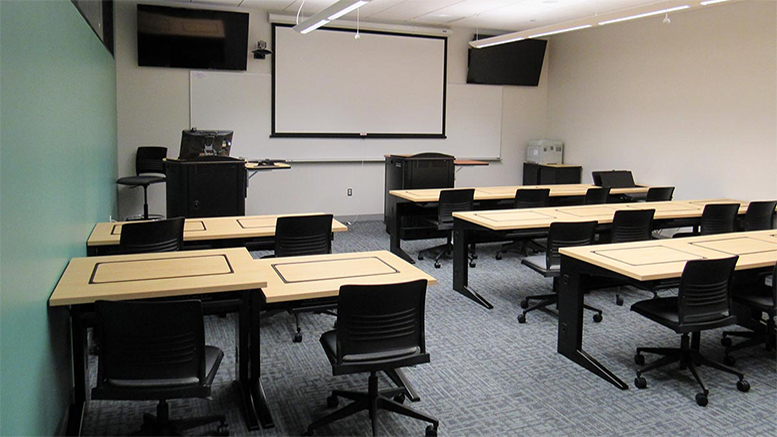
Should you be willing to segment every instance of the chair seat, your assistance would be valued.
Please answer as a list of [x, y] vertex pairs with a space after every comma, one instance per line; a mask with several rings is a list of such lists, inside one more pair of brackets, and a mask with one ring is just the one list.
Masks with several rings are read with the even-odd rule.
[[[420, 355], [420, 348], [416, 347], [398, 349], [382, 351], [377, 353], [350, 355], [343, 356], [343, 363], [349, 363], [359, 364], [376, 363], [385, 360], [394, 360], [404, 358], [409, 358]], [[321, 342], [330, 361], [336, 362], [336, 329], [323, 334], [321, 338]]]
[[136, 186], [143, 186], [147, 187], [151, 184], [165, 182], [167, 177], [163, 176], [140, 175], [136, 176], [130, 176], [119, 178], [116, 183], [123, 185]]
[[774, 305], [774, 298], [772, 294], [772, 290], [765, 288], [759, 289], [750, 289], [738, 291], [732, 295], [732, 300], [768, 314], [773, 317], [777, 314], [777, 309]]
[[[678, 311], [678, 297], [663, 298], [644, 300], [636, 303], [631, 306], [631, 310], [673, 330], [680, 334], [699, 331], [701, 328], [692, 323], [685, 322], [684, 326], [680, 326]], [[736, 323], [736, 316], [729, 315], [711, 323], [707, 322], [703, 322], [704, 329], [713, 329], [730, 325]]]
[[546, 277], [560, 276], [560, 268], [556, 266], [550, 267], [552, 268], [547, 268], [546, 263], [546, 254], [542, 254], [522, 258], [521, 263], [542, 274]]

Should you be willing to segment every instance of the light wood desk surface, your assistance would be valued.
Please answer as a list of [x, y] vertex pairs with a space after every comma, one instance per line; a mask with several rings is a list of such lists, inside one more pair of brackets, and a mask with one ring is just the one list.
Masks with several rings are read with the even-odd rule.
[[253, 171], [266, 170], [287, 169], [292, 168], [290, 164], [278, 162], [267, 164], [259, 162], [246, 162], [245, 166], [247, 170]]
[[739, 255], [736, 270], [752, 269], [773, 266], [777, 260], [777, 230], [741, 232], [672, 239], [667, 239], [638, 242], [577, 247], [559, 249], [562, 254], [640, 281], [648, 281], [680, 277], [686, 261], [697, 259], [712, 259]]
[[267, 285], [264, 274], [256, 269], [253, 258], [245, 248], [225, 248], [176, 252], [72, 258], [49, 299], [49, 306], [60, 306], [92, 303], [99, 299], [122, 300], [180, 296], [257, 289]]
[[[184, 241], [205, 241], [236, 238], [274, 237], [275, 233], [275, 226], [277, 217], [307, 215], [309, 214], [288, 214], [280, 215], [242, 216], [202, 218], [186, 218], [184, 226]], [[106, 246], [119, 245], [122, 224], [136, 222], [104, 222], [96, 224], [87, 242], [87, 247]], [[332, 221], [332, 232], [344, 232], [348, 230], [347, 226], [336, 220]]]
[[495, 231], [528, 229], [549, 227], [553, 221], [584, 221], [595, 220], [602, 224], [611, 223], [617, 210], [643, 209], [655, 209], [655, 219], [676, 219], [700, 217], [706, 204], [727, 203], [740, 203], [740, 214], [746, 213], [748, 202], [729, 199], [707, 199], [705, 200], [621, 203], [574, 206], [496, 210], [461, 212], [452, 213], [455, 218], [467, 221]]
[[[478, 201], [487, 200], [495, 200], [510, 199], [514, 198], [516, 190], [522, 189], [549, 188], [551, 197], [579, 196], [585, 196], [586, 191], [590, 188], [600, 188], [590, 184], [554, 184], [552, 185], [536, 185], [532, 186], [528, 185], [481, 187], [470, 187], [475, 189], [474, 200]], [[439, 200], [440, 191], [445, 189], [415, 189], [413, 190], [391, 190], [389, 193], [394, 196], [413, 202], [435, 202]], [[646, 193], [649, 187], [645, 186], [630, 188], [612, 188], [610, 194], [642, 194]], [[469, 188], [467, 187], [457, 187], [456, 189]]]
[[254, 270], [267, 281], [266, 287], [261, 287], [267, 303], [291, 302], [296, 300], [322, 298], [337, 296], [341, 285], [368, 285], [406, 282], [425, 278], [429, 285], [437, 284], [435, 278], [406, 262], [397, 256], [387, 251], [374, 251], [370, 252], [345, 253], [294, 257], [267, 258], [254, 261]]

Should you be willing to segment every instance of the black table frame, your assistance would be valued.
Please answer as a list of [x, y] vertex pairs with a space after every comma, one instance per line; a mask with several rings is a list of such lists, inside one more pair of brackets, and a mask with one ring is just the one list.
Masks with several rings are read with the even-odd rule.
[[[236, 326], [237, 351], [236, 362], [238, 377], [234, 384], [243, 404], [243, 411], [246, 424], [249, 430], [255, 430], [259, 428], [261, 417], [257, 416], [256, 401], [250, 388], [249, 362], [250, 350], [252, 346], [251, 329], [250, 302], [249, 298], [251, 291], [236, 291], [234, 292], [212, 293], [205, 295], [190, 295], [183, 298], [202, 298], [204, 314], [223, 314], [229, 312], [238, 312], [238, 322]], [[74, 402], [70, 405], [66, 435], [76, 436], [81, 434], [89, 397], [88, 364], [88, 349], [87, 330], [94, 322], [94, 304], [70, 305], [74, 389]], [[164, 300], [169, 298], [159, 298]]]

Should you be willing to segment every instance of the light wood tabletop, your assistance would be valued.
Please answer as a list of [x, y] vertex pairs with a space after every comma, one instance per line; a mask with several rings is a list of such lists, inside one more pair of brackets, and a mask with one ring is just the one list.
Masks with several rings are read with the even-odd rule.
[[740, 232], [672, 239], [666, 239], [627, 243], [587, 246], [559, 249], [562, 254], [634, 279], [640, 281], [650, 281], [680, 277], [686, 261], [697, 259], [723, 258], [739, 254], [736, 270], [752, 269], [773, 266], [777, 261], [777, 230]]
[[368, 285], [406, 282], [425, 278], [429, 285], [437, 284], [435, 278], [406, 262], [397, 256], [387, 251], [362, 252], [293, 257], [267, 258], [254, 261], [254, 268], [267, 282], [267, 286], [262, 288], [267, 303], [273, 303], [338, 296], [340, 285]]
[[[505, 186], [481, 187], [470, 187], [475, 189], [474, 200], [478, 201], [487, 200], [497, 200], [514, 198], [516, 190], [521, 189], [527, 189], [546, 188], [550, 189], [550, 197], [584, 196], [586, 192], [589, 188], [600, 188], [590, 184], [554, 184], [552, 185], [527, 185]], [[389, 193], [394, 196], [412, 202], [435, 202], [439, 200], [440, 191], [445, 189], [415, 189], [413, 190], [391, 190]], [[649, 187], [645, 186], [640, 186], [631, 188], [612, 188], [610, 194], [641, 194], [646, 193]], [[469, 187], [456, 187], [459, 189]]]
[[[320, 214], [321, 213], [312, 213], [308, 214], [297, 214], [246, 216], [216, 217], [206, 218], [186, 218], [184, 226], [184, 241], [188, 242], [197, 241], [205, 241], [236, 238], [274, 237], [275, 233], [275, 225], [278, 217]], [[122, 224], [136, 222], [104, 222], [96, 224], [87, 242], [87, 247], [106, 246], [119, 245]], [[332, 221], [332, 232], [344, 232], [348, 230], [347, 226], [336, 220]]]
[[246, 248], [224, 248], [176, 252], [72, 258], [49, 299], [49, 306], [74, 305], [92, 303], [99, 299], [122, 300], [180, 296], [257, 289], [267, 285], [264, 274], [255, 268], [254, 260]]
[[655, 219], [676, 219], [700, 217], [706, 204], [727, 203], [740, 203], [740, 214], [747, 210], [748, 202], [729, 199], [709, 199], [705, 200], [650, 202], [622, 203], [522, 209], [513, 209], [459, 212], [452, 213], [455, 218], [473, 223], [495, 231], [528, 229], [549, 227], [553, 221], [584, 221], [595, 220], [602, 224], [611, 223], [617, 210], [641, 209], [655, 209]]

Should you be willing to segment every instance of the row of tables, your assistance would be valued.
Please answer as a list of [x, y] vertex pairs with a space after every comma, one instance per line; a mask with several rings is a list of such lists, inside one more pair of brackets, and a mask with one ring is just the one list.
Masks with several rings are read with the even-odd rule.
[[[94, 256], [72, 259], [49, 300], [50, 307], [70, 307], [75, 391], [75, 401], [70, 410], [68, 435], [79, 435], [88, 396], [86, 329], [93, 302], [99, 299], [121, 300], [196, 296], [220, 312], [230, 311], [238, 313], [238, 331], [236, 345], [237, 387], [244, 405], [244, 413], [249, 429], [274, 426], [261, 380], [259, 316], [261, 310], [306, 300], [336, 296], [341, 285], [393, 283], [424, 279], [435, 285], [434, 278], [409, 264], [413, 260], [398, 247], [399, 233], [392, 227], [390, 252], [384, 251], [254, 260], [245, 247], [231, 248], [224, 246], [257, 243], [269, 244], [274, 238], [276, 216], [186, 219], [184, 235], [185, 252], [104, 256], [117, 250], [122, 223], [101, 223], [96, 225], [87, 243], [87, 253]], [[559, 353], [621, 388], [626, 388], [622, 381], [582, 349], [582, 323], [583, 279], [588, 276], [618, 276], [636, 283], [678, 278], [685, 261], [693, 256], [721, 257], [728, 253], [740, 254], [739, 270], [765, 268], [777, 262], [777, 230], [675, 240], [660, 240], [562, 250], [562, 287], [559, 299]], [[477, 211], [454, 213], [454, 290], [487, 307], [492, 306], [467, 284], [467, 245], [475, 232], [488, 231], [513, 236], [548, 228], [553, 220], [598, 220], [602, 229], [609, 225], [616, 210], [626, 208], [655, 208], [658, 224], [686, 225], [697, 222], [705, 204], [731, 200], [715, 199], [697, 201], [614, 204], [517, 210]], [[409, 190], [392, 194], [403, 201], [397, 204], [437, 201], [440, 190]], [[511, 198], [518, 187], [484, 187], [476, 190], [476, 198], [492, 200]], [[588, 185], [549, 186], [557, 196], [580, 196]], [[393, 374], [392, 380], [407, 387], [411, 398], [417, 398], [402, 374]], [[334, 220], [332, 232], [347, 231], [345, 225]], [[623, 190], [632, 194], [647, 191], [646, 187]], [[206, 250], [195, 250], [204, 245], [214, 248]]]

